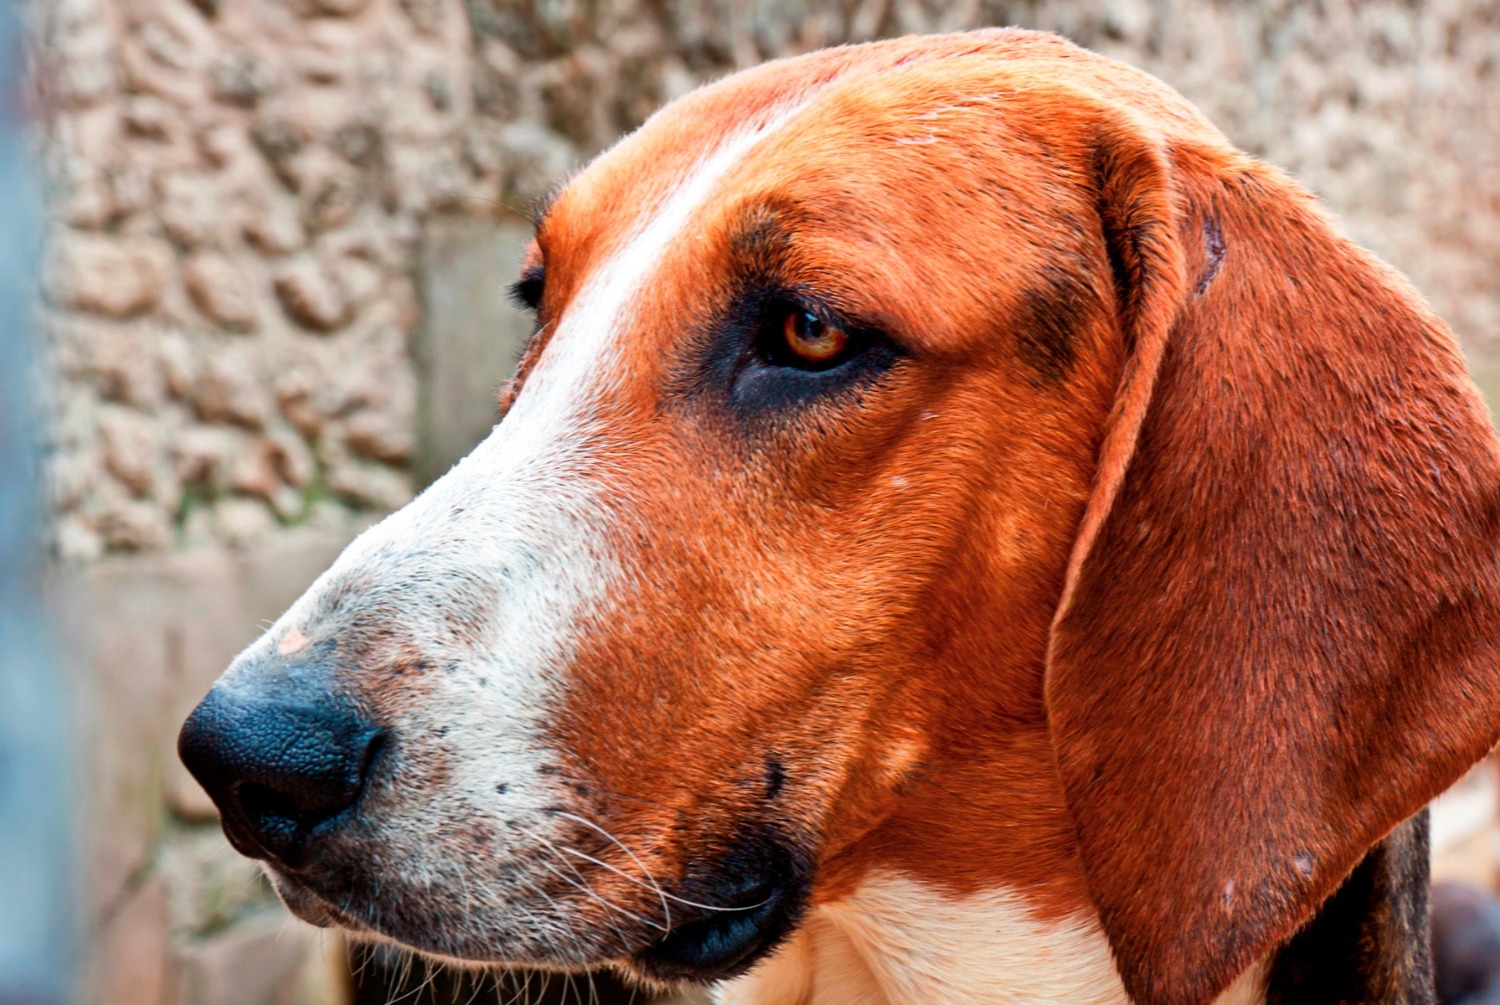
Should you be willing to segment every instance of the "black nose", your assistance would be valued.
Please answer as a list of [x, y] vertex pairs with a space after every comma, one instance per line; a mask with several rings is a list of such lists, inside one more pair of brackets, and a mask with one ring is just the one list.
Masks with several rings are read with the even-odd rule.
[[292, 867], [300, 864], [311, 838], [329, 832], [357, 802], [385, 739], [380, 730], [361, 718], [347, 701], [328, 695], [306, 704], [294, 704], [215, 687], [185, 722], [177, 746], [182, 761], [219, 807], [226, 835], [241, 852], [253, 857], [274, 859]]

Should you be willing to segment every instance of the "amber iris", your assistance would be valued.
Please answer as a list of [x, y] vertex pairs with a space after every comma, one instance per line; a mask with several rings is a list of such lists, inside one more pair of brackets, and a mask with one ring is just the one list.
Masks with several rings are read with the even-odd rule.
[[814, 315], [806, 311], [797, 310], [789, 313], [783, 323], [783, 337], [787, 349], [799, 360], [812, 365], [830, 364], [844, 354], [849, 344], [849, 336], [843, 329], [826, 324]]

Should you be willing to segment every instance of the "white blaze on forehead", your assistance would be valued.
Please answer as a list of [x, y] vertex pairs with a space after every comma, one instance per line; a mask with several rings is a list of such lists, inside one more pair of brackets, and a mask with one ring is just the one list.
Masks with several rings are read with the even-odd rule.
[[[534, 408], [559, 405], [573, 398], [578, 390], [614, 376], [607, 369], [620, 333], [632, 318], [635, 299], [660, 265], [668, 248], [679, 238], [697, 210], [714, 194], [720, 181], [750, 150], [796, 115], [805, 105], [772, 111], [763, 123], [735, 135], [704, 158], [698, 160], [656, 210], [589, 280], [561, 320], [536, 371], [528, 378], [527, 393], [534, 384], [546, 384], [546, 390], [531, 396], [530, 405]], [[528, 397], [524, 392], [512, 408], [519, 411]]]
[[[589, 504], [594, 496], [580, 467], [597, 441], [589, 436], [595, 421], [593, 410], [601, 394], [621, 377], [615, 367], [621, 334], [631, 320], [635, 299], [694, 215], [711, 197], [724, 177], [749, 151], [793, 118], [806, 104], [772, 110], [695, 162], [588, 281], [560, 320], [542, 356], [504, 421], [472, 452], [410, 504], [361, 536], [267, 636], [278, 637], [302, 629], [312, 600], [325, 587], [347, 573], [377, 571], [379, 563], [419, 544], [426, 558], [445, 553], [445, 546], [459, 545], [473, 560], [489, 554], [497, 544], [523, 545], [530, 551], [580, 545], [580, 536], [597, 541], [599, 514]], [[592, 579], [601, 571], [596, 554], [568, 563], [575, 575], [587, 569]]]
[[[366, 796], [364, 814], [378, 822], [379, 842], [368, 847], [372, 886], [437, 892], [432, 878], [453, 874], [460, 855], [440, 838], [454, 821], [491, 825], [489, 857], [532, 865], [525, 854], [562, 824], [545, 810], [570, 796], [543, 767], [558, 764], [546, 729], [587, 613], [598, 610], [629, 557], [614, 553], [594, 459], [606, 439], [600, 404], [621, 379], [619, 347], [638, 294], [731, 169], [798, 109], [770, 112], [695, 161], [581, 287], [506, 418], [479, 446], [415, 500], [359, 537], [283, 617], [224, 674], [221, 687], [254, 689], [263, 675], [295, 659], [328, 659], [342, 683], [378, 707], [405, 766], [384, 787]], [[455, 878], [445, 892], [485, 940], [499, 931], [566, 946], [575, 921], [554, 903], [538, 904], [527, 893], [550, 879], [541, 872], [499, 888], [489, 874]], [[399, 676], [360, 663], [385, 659], [414, 663], [421, 671]], [[436, 761], [446, 769], [437, 777], [422, 774]]]

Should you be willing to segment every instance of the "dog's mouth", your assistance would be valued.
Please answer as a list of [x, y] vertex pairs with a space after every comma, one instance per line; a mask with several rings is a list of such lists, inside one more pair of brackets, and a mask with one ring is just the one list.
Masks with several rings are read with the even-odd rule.
[[787, 928], [787, 896], [783, 888], [756, 882], [724, 905], [706, 908], [678, 906], [673, 913], [674, 923], [685, 913], [686, 918], [669, 929], [667, 933], [632, 957], [633, 966], [645, 976], [659, 980], [707, 982], [722, 979], [748, 968]]
[[299, 882], [272, 868], [273, 883], [280, 898], [293, 915], [306, 922], [320, 928], [341, 928], [358, 933], [369, 932], [368, 926], [348, 912], [337, 909], [334, 905]]
[[728, 854], [705, 878], [684, 885], [696, 896], [675, 898], [671, 905], [670, 930], [630, 958], [633, 968], [645, 977], [665, 981], [713, 982], [738, 975], [769, 953], [794, 927], [805, 903], [809, 872], [802, 853], [785, 842], [769, 835], [757, 835]]
[[[363, 897], [328, 897], [304, 879], [274, 868], [270, 870], [281, 898], [293, 914], [316, 926], [341, 928], [361, 937], [388, 938], [420, 951], [484, 962], [561, 966], [571, 969], [612, 964], [639, 977], [666, 983], [711, 983], [741, 974], [772, 951], [795, 926], [808, 896], [809, 874], [805, 855], [791, 844], [761, 830], [744, 838], [731, 850], [694, 869], [675, 892], [662, 892], [666, 932], [655, 932], [653, 941], [619, 955], [596, 943], [594, 951], [604, 950], [594, 964], [570, 951], [549, 962], [559, 948], [521, 936], [509, 949], [527, 948], [527, 952], [515, 958], [501, 946], [457, 943], [458, 929], [465, 927], [457, 917], [431, 918], [422, 936], [414, 939], [409, 925], [391, 931], [390, 920], [408, 913], [399, 909], [383, 911], [378, 928], [363, 916]], [[577, 933], [585, 944], [591, 941], [586, 933]]]

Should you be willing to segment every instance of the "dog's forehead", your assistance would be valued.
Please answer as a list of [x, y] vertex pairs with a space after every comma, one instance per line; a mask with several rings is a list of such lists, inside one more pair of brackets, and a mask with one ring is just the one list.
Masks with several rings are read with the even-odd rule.
[[[838, 237], [846, 251], [876, 234], [894, 241], [904, 236], [890, 222], [914, 223], [922, 211], [910, 198], [917, 177], [941, 174], [952, 151], [921, 151], [915, 144], [927, 142], [934, 126], [918, 117], [935, 99], [896, 72], [845, 67], [839, 76], [810, 75], [794, 63], [679, 100], [592, 163], [550, 200], [523, 267], [545, 269], [548, 303], [575, 312], [580, 293], [609, 286], [602, 273], [630, 259], [637, 276], [629, 306], [639, 306], [664, 290], [703, 291], [701, 280], [714, 280], [756, 236]], [[551, 324], [542, 329], [542, 343], [551, 343], [558, 332]], [[861, 220], [878, 224], [855, 234], [848, 226]], [[863, 94], [852, 76], [869, 77], [870, 87]], [[814, 245], [804, 244], [808, 257], [817, 258]], [[641, 241], [648, 227], [653, 240]]]
[[[651, 265], [631, 298], [634, 319], [677, 317], [683, 309], [697, 309], [743, 263], [736, 237], [773, 218], [781, 250], [792, 249], [793, 285], [838, 277], [840, 289], [819, 292], [853, 300], [858, 312], [925, 334], [924, 304], [980, 304], [961, 283], [981, 261], [992, 288], [985, 312], [1008, 311], [1050, 263], [1074, 251], [1098, 200], [1089, 187], [1092, 137], [1105, 117], [1148, 123], [1159, 135], [1199, 139], [1218, 137], [1179, 97], [1152, 80], [1051, 40], [1017, 33], [981, 33], [925, 46], [902, 40], [814, 54], [759, 67], [678, 99], [588, 166], [556, 196], [541, 223], [531, 265], [545, 262], [548, 303], [568, 306], [604, 263], [617, 259], [661, 208], [725, 149], [736, 148], [733, 162], [715, 164], [712, 183], [674, 229], [650, 247]], [[627, 324], [621, 343], [648, 354], [649, 330]], [[930, 348], [963, 350], [968, 341], [932, 331]], [[954, 317], [948, 329], [978, 333], [983, 319]], [[536, 347], [539, 353], [554, 337], [546, 328]], [[754, 132], [757, 142], [737, 147], [736, 140]]]
[[548, 200], [538, 222], [538, 240], [548, 255], [565, 249], [572, 257], [602, 260], [706, 159], [735, 139], [778, 117], [776, 112], [804, 106], [818, 84], [782, 67], [771, 66], [751, 74], [749, 82], [735, 78], [711, 88], [689, 94], [662, 109], [642, 126], [596, 158]]
[[933, 147], [946, 140], [999, 144], [1005, 137], [996, 127], [1024, 135], [1028, 154], [1036, 152], [1036, 141], [1066, 149], [1086, 141], [1099, 122], [1081, 109], [1109, 108], [1164, 136], [1223, 144], [1223, 136], [1184, 98], [1144, 73], [1081, 50], [1058, 38], [1009, 29], [933, 38], [905, 38], [817, 52], [764, 64], [678, 98], [586, 167], [553, 199], [541, 234], [579, 249], [605, 250], [702, 159], [779, 108], [800, 107], [800, 113], [779, 127], [787, 143], [763, 142], [745, 161], [746, 170], [764, 169], [774, 161], [778, 176], [791, 184], [811, 170], [826, 172], [857, 152], [887, 154], [886, 167], [912, 166], [922, 158], [898, 156], [898, 146]]
[[[1057, 166], [1039, 159], [1002, 156], [1006, 142], [993, 137], [996, 105], [1007, 100], [985, 89], [974, 66], [940, 94], [916, 68], [884, 68], [791, 87], [772, 83], [676, 105], [597, 160], [555, 198], [543, 219], [526, 267], [544, 267], [548, 303], [534, 358], [561, 342], [565, 327], [595, 301], [584, 292], [613, 289], [622, 294], [609, 318], [620, 372], [654, 373], [681, 328], [658, 320], [698, 317], [723, 300], [729, 287], [774, 258], [777, 267], [755, 275], [802, 288], [883, 329], [909, 331], [915, 348], [945, 345], [942, 328], [983, 332], [967, 314], [978, 260], [995, 290], [1024, 290], [1056, 249], [1038, 236], [1053, 216], [1091, 211], [1092, 201], [1076, 185], [1056, 186], [1045, 208], [1026, 198]], [[922, 324], [923, 305], [941, 298], [948, 302], [945, 325]], [[631, 282], [614, 281], [627, 264]]]
[[820, 132], [824, 139], [814, 148], [786, 149], [771, 136], [740, 158], [743, 166], [763, 165], [772, 147], [778, 160], [815, 164], [833, 142], [847, 147], [861, 130], [831, 107], [839, 82], [795, 73], [792, 65], [756, 75], [749, 82], [736, 80], [692, 94], [664, 108], [646, 124], [597, 158], [555, 195], [538, 231], [542, 242], [606, 250], [614, 238], [627, 232], [709, 157], [739, 136], [767, 121], [779, 120], [779, 135]]

